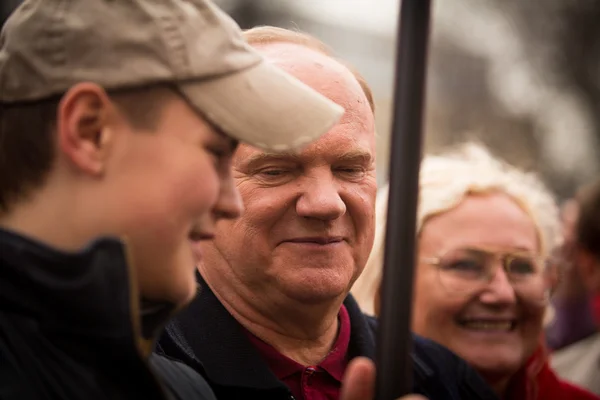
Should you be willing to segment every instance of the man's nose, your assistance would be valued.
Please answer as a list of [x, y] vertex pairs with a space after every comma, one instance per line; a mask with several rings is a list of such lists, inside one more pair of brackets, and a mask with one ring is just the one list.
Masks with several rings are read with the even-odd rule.
[[317, 176], [307, 177], [303, 183], [302, 193], [296, 204], [296, 210], [299, 216], [307, 218], [312, 218], [322, 220], [334, 220], [345, 214], [346, 210], [346, 205], [340, 195], [340, 187], [330, 172]]

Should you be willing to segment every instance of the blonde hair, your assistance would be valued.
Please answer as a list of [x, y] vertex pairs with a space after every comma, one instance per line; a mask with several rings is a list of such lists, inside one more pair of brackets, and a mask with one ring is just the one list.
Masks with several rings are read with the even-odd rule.
[[372, 111], [375, 112], [375, 108], [374, 97], [371, 89], [364, 77], [353, 67], [345, 62], [335, 57], [333, 51], [325, 44], [318, 39], [306, 33], [270, 26], [259, 26], [243, 31], [244, 38], [251, 46], [268, 44], [273, 43], [288, 43], [300, 45], [316, 51], [334, 59], [338, 62], [346, 67], [354, 76], [361, 87], [368, 101]]
[[[560, 230], [559, 211], [553, 196], [537, 176], [520, 170], [493, 157], [486, 148], [481, 145], [469, 142], [452, 151], [439, 155], [430, 155], [424, 158], [421, 165], [419, 188], [419, 201], [416, 232], [418, 236], [429, 218], [448, 211], [459, 205], [467, 195], [482, 194], [497, 192], [509, 195], [532, 219], [538, 231], [542, 257], [548, 257], [551, 252], [561, 241]], [[379, 289], [383, 264], [386, 220], [387, 214], [388, 186], [379, 190], [376, 208], [376, 230], [373, 248], [363, 272], [352, 288], [352, 293], [365, 313], [374, 314], [375, 297]]]

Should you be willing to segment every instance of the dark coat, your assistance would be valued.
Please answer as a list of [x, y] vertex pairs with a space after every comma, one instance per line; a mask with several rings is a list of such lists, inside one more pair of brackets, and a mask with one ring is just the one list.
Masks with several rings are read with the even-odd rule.
[[[275, 400], [292, 398], [290, 391], [270, 370], [248, 339], [241, 326], [227, 311], [203, 281], [198, 277], [202, 289], [199, 295], [185, 311], [181, 313], [168, 325], [159, 341], [157, 352], [179, 360], [193, 368], [204, 376], [219, 399], [249, 399]], [[414, 372], [414, 392], [427, 396], [429, 400], [447, 400], [496, 399], [496, 396], [479, 375], [462, 360], [444, 347], [421, 337], [414, 336], [413, 366]], [[344, 302], [351, 320], [351, 338], [348, 352], [350, 357], [365, 356], [373, 359], [375, 354], [375, 334], [377, 327], [377, 320], [362, 313], [354, 299], [349, 295]]]
[[[124, 247], [118, 240], [101, 239], [79, 254], [66, 254], [10, 232], [0, 230], [0, 400], [54, 399], [59, 400], [100, 400], [141, 399], [146, 400], [215, 399], [214, 395], [203, 379], [189, 367], [156, 355], [150, 358], [142, 356], [141, 341], [139, 303], [136, 293], [131, 291]], [[141, 331], [154, 332], [159, 326], [150, 327], [144, 324], [145, 319], [161, 326], [166, 321], [149, 312], [142, 324]]]

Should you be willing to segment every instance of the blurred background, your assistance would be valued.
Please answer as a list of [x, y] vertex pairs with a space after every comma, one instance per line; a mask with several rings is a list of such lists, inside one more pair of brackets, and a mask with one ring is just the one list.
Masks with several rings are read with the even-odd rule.
[[[466, 139], [475, 139], [488, 145], [496, 154], [517, 165], [539, 172], [561, 200], [570, 196], [578, 186], [600, 175], [600, 23], [600, 0], [439, 0], [434, 2], [427, 95], [425, 151], [435, 151]], [[379, 183], [386, 181], [394, 76], [395, 46], [399, 0], [215, 0], [244, 28], [260, 25], [273, 25], [308, 32], [325, 42], [342, 58], [354, 65], [365, 77], [374, 91], [377, 110]], [[20, 0], [0, 0], [0, 18], [4, 18]]]

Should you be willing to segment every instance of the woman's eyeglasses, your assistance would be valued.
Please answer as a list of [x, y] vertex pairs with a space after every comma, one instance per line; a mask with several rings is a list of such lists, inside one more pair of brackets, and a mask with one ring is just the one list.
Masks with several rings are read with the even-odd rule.
[[544, 259], [535, 255], [524, 252], [499, 252], [478, 248], [461, 248], [451, 250], [438, 257], [424, 258], [420, 261], [437, 267], [441, 284], [447, 291], [457, 293], [468, 293], [480, 290], [491, 282], [496, 275], [498, 268], [503, 268], [507, 278], [512, 285], [514, 290], [525, 296], [545, 296], [547, 291], [550, 287], [546, 265]]

